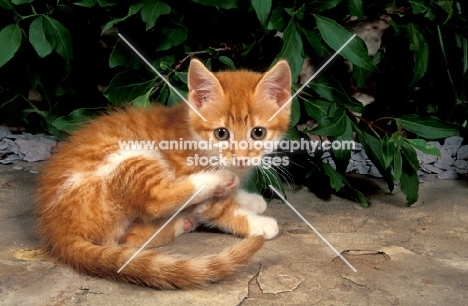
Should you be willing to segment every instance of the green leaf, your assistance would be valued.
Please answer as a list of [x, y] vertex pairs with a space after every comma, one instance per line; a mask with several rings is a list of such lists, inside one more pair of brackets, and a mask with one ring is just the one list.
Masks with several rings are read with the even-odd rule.
[[412, 8], [412, 10], [414, 14], [418, 14], [426, 12], [429, 7], [426, 5], [426, 1], [424, 0], [410, 1], [412, 0], [408, 1]]
[[16, 5], [31, 3], [31, 2], [35, 0], [11, 0], [12, 3]]
[[386, 168], [383, 158], [382, 148], [380, 140], [374, 136], [367, 133], [361, 130], [353, 123], [354, 130], [358, 137], [360, 142], [363, 146], [367, 155], [374, 165], [375, 165], [387, 184], [390, 191], [394, 189], [393, 177], [391, 173], [391, 168]]
[[358, 66], [353, 66], [353, 77], [356, 82], [356, 85], [360, 88], [364, 88], [370, 75], [371, 75], [371, 72], [364, 69]]
[[110, 55], [109, 60], [109, 67], [112, 68], [119, 66], [122, 66], [126, 68], [133, 69], [140, 67], [140, 62], [135, 53], [127, 48], [125, 43], [119, 40], [114, 47]]
[[358, 20], [361, 20], [363, 15], [363, 5], [362, 0], [349, 0], [348, 5], [350, 15], [359, 17], [358, 18]]
[[416, 115], [407, 115], [396, 119], [397, 124], [402, 127], [406, 130], [426, 139], [438, 139], [458, 135], [458, 128], [455, 126], [444, 122], [434, 117], [423, 117]]
[[226, 56], [219, 56], [218, 59], [219, 61], [230, 68], [230, 70], [235, 70], [236, 68], [234, 63], [232, 59]]
[[296, 24], [292, 18], [288, 25], [283, 34], [283, 44], [282, 49], [275, 59], [273, 63], [275, 63], [281, 59], [286, 59], [290, 65], [292, 77], [293, 80], [297, 78], [302, 68], [303, 61], [302, 50], [303, 47], [301, 38], [296, 29]]
[[385, 134], [381, 144], [382, 148], [382, 156], [383, 160], [384, 168], [388, 168], [391, 166], [394, 159], [395, 149], [395, 145], [394, 143], [390, 141], [389, 137]]
[[341, 110], [337, 111], [333, 117], [324, 117], [318, 121], [318, 126], [311, 131], [312, 134], [322, 136], [339, 136], [345, 133], [347, 126], [349, 120], [344, 111], [345, 110], [339, 109]]
[[313, 100], [305, 100], [304, 106], [306, 111], [308, 115], [318, 120], [319, 120], [327, 116], [329, 108], [330, 108], [331, 102], [326, 100], [320, 99], [315, 99]]
[[62, 56], [67, 62], [67, 71], [69, 71], [71, 67], [71, 62], [73, 57], [72, 50], [71, 36], [67, 28], [64, 27], [61, 23], [54, 19], [48, 16], [44, 16], [44, 27], [46, 39], [47, 39], [58, 54]]
[[156, 77], [148, 78], [148, 75], [140, 70], [128, 70], [118, 74], [113, 78], [104, 94], [104, 95], [112, 104], [117, 105], [122, 105], [128, 102], [132, 101], [138, 97], [146, 93], [154, 86]]
[[97, 0], [84, 0], [80, 2], [76, 2], [72, 4], [79, 6], [88, 7], [88, 8], [92, 7], [97, 4]]
[[444, 24], [449, 20], [450, 20], [453, 14], [453, 1], [449, 1], [446, 0], [442, 1], [436, 1], [437, 5], [443, 9], [447, 14], [447, 17], [445, 21], [444, 20]]
[[150, 97], [151, 93], [153, 92], [153, 88], [150, 88], [145, 94], [138, 97], [134, 99], [131, 103], [133, 106], [143, 108], [148, 108], [151, 106]]
[[125, 20], [131, 16], [139, 12], [142, 7], [143, 3], [135, 3], [130, 6], [127, 15], [124, 17], [115, 19], [108, 22], [103, 28], [101, 32], [101, 34], [105, 33], [105, 32], [117, 23], [118, 23]]
[[204, 5], [209, 6], [213, 6], [225, 9], [230, 9], [239, 7], [238, 6], [238, 0], [191, 0], [194, 2]]
[[321, 12], [335, 7], [344, 0], [313, 0], [315, 1], [311, 1], [310, 7], [311, 5], [311, 10], [315, 12]]
[[321, 164], [325, 173], [327, 174], [330, 179], [330, 186], [337, 192], [342, 188], [343, 184], [342, 175], [335, 170], [334, 168], [329, 165], [325, 163]]
[[290, 124], [291, 126], [295, 126], [299, 121], [301, 116], [301, 111], [299, 102], [296, 95], [296, 97], [294, 97], [291, 103], [291, 109], [290, 118], [291, 116]]
[[352, 187], [348, 180], [343, 175], [343, 178], [342, 178], [345, 185], [354, 193], [355, 197], [355, 201], [359, 203], [361, 205], [359, 206], [365, 207], [365, 208], [369, 206], [368, 202], [364, 194], [358, 190]]
[[429, 59], [429, 50], [428, 45], [424, 37], [415, 23], [410, 23], [406, 26], [409, 36], [410, 42], [409, 46], [412, 51], [414, 51], [414, 75], [411, 84], [412, 85], [419, 80], [424, 76], [427, 70]]
[[307, 41], [314, 52], [318, 57], [322, 57], [323, 55], [322, 45], [320, 36], [318, 35], [316, 31], [307, 29], [297, 25], [298, 28], [304, 41]]
[[283, 194], [286, 198], [284, 186], [279, 175], [278, 174], [273, 168], [266, 169], [262, 167], [256, 167], [260, 169], [261, 169], [262, 174], [261, 179], [263, 188], [264, 187], [268, 187], [266, 186], [271, 185]]
[[420, 170], [419, 169], [419, 161], [417, 157], [417, 154], [414, 148], [406, 142], [405, 143], [404, 141], [403, 146], [401, 146], [401, 150], [409, 165], [416, 171]]
[[456, 35], [459, 37], [461, 45], [462, 51], [462, 73], [465, 74], [468, 70], [468, 39], [460, 35]]
[[398, 145], [394, 151], [393, 166], [394, 176], [394, 180], [395, 182], [400, 180], [402, 172], [402, 167], [403, 165], [401, 152], [400, 147]]
[[333, 150], [333, 154], [335, 158], [335, 162], [337, 170], [342, 173], [345, 173], [351, 157], [351, 148], [344, 145], [347, 143], [353, 143], [354, 147], [354, 137], [351, 123], [350, 119], [346, 116], [346, 129], [342, 135], [337, 136], [336, 140], [342, 144], [341, 148], [337, 150]]
[[[336, 51], [340, 49], [353, 35], [333, 20], [319, 15], [314, 15], [316, 20], [317, 26], [324, 40], [330, 47]], [[375, 71], [375, 66], [372, 60], [368, 55], [367, 48], [363, 40], [357, 36], [339, 53], [344, 57], [354, 64], [366, 70], [371, 71]]]
[[142, 19], [146, 24], [146, 30], [153, 28], [158, 17], [165, 14], [169, 14], [171, 11], [171, 7], [165, 3], [161, 1], [157, 0], [144, 0], [143, 5], [141, 9], [141, 15]]
[[104, 0], [97, 0], [97, 3], [98, 1], [100, 7], [104, 7], [113, 6], [117, 5], [117, 2]]
[[283, 11], [284, 11], [282, 7], [276, 7], [278, 8], [274, 9], [269, 20], [267, 27], [268, 30], [276, 30], [282, 32], [284, 32], [285, 28], [287, 24], [285, 19], [283, 15]]
[[321, 96], [330, 101], [339, 103], [347, 108], [349, 108], [354, 111], [359, 112], [363, 112], [363, 105], [359, 101], [351, 100], [349, 96], [338, 81], [333, 78], [329, 78], [321, 77], [314, 80], [307, 85]]
[[262, 190], [262, 187], [263, 181], [261, 178], [262, 174], [260, 168], [256, 167], [246, 175], [245, 179], [242, 180], [242, 190], [244, 190], [250, 193], [255, 193], [260, 194]]
[[434, 146], [428, 145], [426, 141], [422, 139], [405, 139], [410, 145], [424, 153], [440, 157], [440, 152], [438, 148]]
[[300, 141], [301, 137], [299, 133], [299, 132], [295, 126], [291, 126], [285, 133], [283, 136], [284, 139], [292, 141]]
[[55, 118], [49, 122], [50, 125], [61, 132], [71, 133], [72, 132], [84, 124], [90, 119], [97, 114], [97, 112], [101, 108], [80, 108], [73, 111], [68, 115]]
[[[175, 93], [172, 89], [170, 89], [168, 98], [166, 102], [167, 106], [173, 106], [181, 102], [181, 100], [180, 96]], [[177, 90], [182, 96], [187, 97], [188, 91], [187, 89], [177, 88]]]
[[6, 9], [12, 9], [14, 8], [13, 4], [12, 6], [9, 0], [0, 0], [0, 7], [2, 7]]
[[19, 48], [21, 44], [22, 34], [21, 29], [18, 24], [12, 24], [7, 26], [0, 31], [0, 44], [2, 49], [0, 53], [0, 68], [4, 65], [12, 58]]
[[164, 34], [165, 38], [162, 43], [157, 46], [156, 51], [160, 51], [167, 50], [182, 43], [187, 39], [188, 35], [188, 30], [185, 28], [164, 28], [160, 31]]
[[271, 8], [272, 4], [272, 0], [251, 0], [251, 3], [263, 28], [267, 27], [266, 26], [267, 20], [270, 13]]
[[37, 17], [31, 24], [29, 30], [29, 40], [31, 44], [35, 50], [38, 55], [42, 58], [50, 54], [53, 50], [52, 46], [47, 39], [45, 34], [44, 27], [44, 18], [41, 16]]
[[187, 84], [188, 80], [188, 73], [186, 72], [175, 72], [175, 74], [179, 80], [185, 84]]
[[419, 184], [419, 178], [416, 171], [412, 168], [404, 165], [403, 168], [400, 179], [400, 186], [401, 190], [406, 196], [406, 200], [408, 205], [414, 204], [418, 200], [419, 194], [418, 196]]

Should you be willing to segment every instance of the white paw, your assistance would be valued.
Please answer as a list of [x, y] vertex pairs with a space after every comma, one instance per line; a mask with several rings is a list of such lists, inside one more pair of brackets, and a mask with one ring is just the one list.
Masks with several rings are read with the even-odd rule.
[[213, 196], [220, 197], [225, 196], [236, 191], [240, 181], [237, 175], [229, 171], [221, 171], [216, 173], [201, 173], [192, 175], [190, 179], [195, 186], [197, 190], [204, 186], [205, 186], [197, 198], [204, 200]]
[[243, 190], [239, 190], [236, 196], [236, 202], [243, 208], [257, 214], [261, 214], [266, 210], [267, 206], [267, 204], [263, 197], [257, 194], [250, 194]]
[[258, 235], [262, 235], [266, 239], [271, 239], [275, 237], [279, 232], [277, 222], [275, 219], [268, 217], [253, 215], [248, 215], [248, 218], [250, 230], [250, 236]]

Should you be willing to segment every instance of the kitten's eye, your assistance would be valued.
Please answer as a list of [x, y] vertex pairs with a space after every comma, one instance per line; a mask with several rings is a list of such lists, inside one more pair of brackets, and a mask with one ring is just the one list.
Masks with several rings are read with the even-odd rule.
[[261, 127], [256, 127], [252, 129], [251, 134], [252, 139], [257, 140], [262, 140], [266, 135], [266, 129]]
[[230, 133], [229, 135], [229, 131], [225, 128], [219, 128], [214, 130], [214, 134], [217, 139], [223, 141], [229, 139]]

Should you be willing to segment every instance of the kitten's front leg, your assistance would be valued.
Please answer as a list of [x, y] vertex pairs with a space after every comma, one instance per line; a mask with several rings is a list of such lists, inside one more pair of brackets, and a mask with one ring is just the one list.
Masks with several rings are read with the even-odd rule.
[[257, 214], [261, 214], [265, 211], [267, 207], [267, 203], [261, 195], [249, 193], [241, 189], [239, 189], [236, 194], [235, 197], [236, 202], [242, 207], [249, 211], [251, 211]]
[[278, 234], [279, 230], [276, 220], [270, 217], [260, 216], [253, 212], [241, 206], [236, 200], [236, 196], [228, 196], [209, 203], [205, 203], [194, 209], [194, 211], [199, 217], [201, 222], [211, 226], [215, 226], [224, 231], [244, 237], [257, 235], [261, 235], [266, 239], [272, 239]]

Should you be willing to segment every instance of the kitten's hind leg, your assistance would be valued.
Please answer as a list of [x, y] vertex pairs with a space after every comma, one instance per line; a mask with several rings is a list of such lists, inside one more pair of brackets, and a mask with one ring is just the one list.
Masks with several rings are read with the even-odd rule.
[[[197, 226], [196, 220], [185, 215], [181, 214], [175, 218], [160, 232], [154, 237], [148, 245], [150, 247], [156, 247], [164, 245], [170, 242], [182, 234], [188, 232], [193, 231]], [[169, 218], [165, 219], [159, 219], [155, 221], [147, 222], [135, 222], [121, 240], [121, 245], [132, 246], [140, 246], [147, 242], [162, 226]]]

